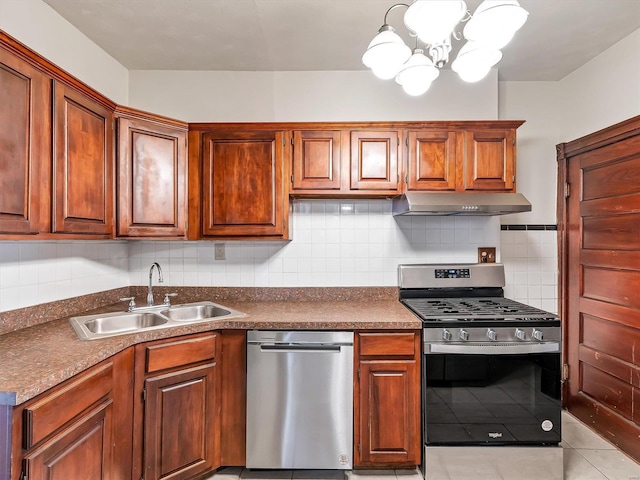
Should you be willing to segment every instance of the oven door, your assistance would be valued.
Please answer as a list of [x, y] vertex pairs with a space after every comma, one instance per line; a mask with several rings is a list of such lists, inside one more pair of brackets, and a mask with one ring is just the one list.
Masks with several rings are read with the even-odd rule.
[[[475, 345], [466, 352], [464, 348], [440, 349], [425, 345], [423, 374], [424, 439], [427, 446], [460, 445], [547, 445], [558, 444], [561, 440], [561, 359], [559, 347], [550, 352], [527, 353], [514, 353], [515, 350], [489, 347], [487, 352]], [[452, 353], [435, 353], [441, 349]]]

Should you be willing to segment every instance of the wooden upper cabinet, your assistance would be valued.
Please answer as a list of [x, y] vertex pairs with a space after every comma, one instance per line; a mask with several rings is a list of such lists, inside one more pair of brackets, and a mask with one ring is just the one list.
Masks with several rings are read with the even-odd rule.
[[66, 233], [96, 235], [104, 237], [112, 236], [114, 212], [113, 205], [113, 172], [114, 168], [113, 145], [113, 115], [112, 110], [60, 82], [56, 82], [54, 100], [54, 143], [52, 232], [57, 233]]
[[202, 237], [265, 237], [288, 238], [288, 191], [285, 187], [284, 176], [288, 169], [289, 157], [285, 157], [285, 152], [289, 154], [289, 133], [280, 131], [250, 131], [238, 130], [203, 134], [202, 157]]
[[37, 234], [40, 228], [41, 207], [47, 217], [48, 198], [43, 198], [41, 191], [48, 191], [47, 185], [51, 159], [50, 153], [51, 137], [51, 80], [43, 73], [4, 49], [0, 47], [0, 234]]
[[457, 141], [459, 137], [456, 131], [428, 129], [430, 130], [408, 130], [408, 153], [407, 190], [431, 190], [454, 191], [456, 187], [456, 175]]
[[328, 130], [324, 131], [293, 131], [293, 190], [339, 190], [341, 186], [340, 169], [341, 164], [340, 159], [341, 151], [340, 146], [341, 134], [340, 130]]
[[362, 130], [351, 132], [351, 179], [350, 186], [351, 190], [384, 190], [398, 193], [399, 183], [398, 158], [400, 131], [374, 131]]
[[186, 197], [187, 167], [186, 162], [187, 124], [166, 121], [140, 112], [118, 109], [118, 119], [117, 202], [117, 235], [127, 237], [184, 237], [186, 233], [187, 204]]
[[513, 121], [488, 121], [486, 122], [455, 122], [443, 128], [429, 127], [407, 131], [407, 190], [438, 191], [461, 191], [515, 192], [516, 128], [523, 122]]
[[510, 192], [515, 190], [515, 144], [516, 138], [514, 129], [494, 129], [490, 130], [479, 129], [465, 131], [465, 145], [466, 151], [464, 159], [464, 181], [463, 190], [500, 191]]

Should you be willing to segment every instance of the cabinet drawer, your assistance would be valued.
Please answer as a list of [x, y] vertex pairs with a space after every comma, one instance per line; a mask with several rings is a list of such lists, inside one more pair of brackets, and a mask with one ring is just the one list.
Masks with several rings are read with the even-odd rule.
[[359, 352], [361, 356], [408, 356], [412, 357], [416, 354], [415, 349], [415, 332], [397, 333], [382, 333], [359, 333]]
[[217, 334], [209, 333], [203, 335], [174, 340], [157, 344], [152, 344], [146, 347], [146, 373], [151, 373], [176, 367], [182, 367], [189, 364], [203, 361], [215, 358], [217, 343]]
[[83, 415], [79, 419], [34, 450], [24, 456], [25, 476], [20, 478], [56, 480], [68, 480], [80, 478], [80, 470], [83, 478], [95, 480], [104, 480], [112, 478], [112, 472], [116, 470], [112, 457], [113, 431], [112, 427], [113, 417], [113, 401], [109, 399], [104, 401], [88, 413]]
[[79, 374], [75, 379], [65, 384], [60, 388], [24, 409], [24, 422], [25, 426], [24, 447], [28, 449], [39, 442], [100, 400], [108, 395], [113, 389], [113, 363], [109, 362], [83, 374]]

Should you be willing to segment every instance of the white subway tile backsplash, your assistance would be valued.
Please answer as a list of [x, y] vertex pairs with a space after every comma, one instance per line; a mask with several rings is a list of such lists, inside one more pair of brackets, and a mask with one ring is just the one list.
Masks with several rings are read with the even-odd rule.
[[[0, 242], [0, 311], [130, 285], [147, 285], [150, 264], [156, 260], [162, 265], [166, 284], [178, 286], [256, 286], [260, 287], [307, 286], [397, 286], [397, 265], [402, 263], [477, 262], [477, 246], [496, 246], [499, 260], [505, 264], [507, 296], [528, 304], [555, 305], [547, 310], [557, 311], [556, 231], [500, 231], [499, 217], [392, 217], [390, 200], [362, 200], [346, 201], [297, 200], [293, 202], [292, 241], [245, 242], [119, 241]], [[225, 260], [215, 260], [214, 249], [217, 242], [225, 245]]]
[[500, 257], [505, 266], [506, 283], [505, 296], [532, 306], [556, 313], [558, 309], [557, 284], [557, 230], [501, 230], [500, 235]]
[[542, 309], [550, 312], [557, 313], [558, 305], [558, 301], [556, 298], [552, 299], [549, 299], [543, 298], [541, 302], [541, 307]]
[[84, 294], [130, 285], [129, 264], [129, 250], [127, 242], [115, 241], [67, 241], [53, 242], [25, 241], [23, 242], [0, 242], [0, 311], [6, 311]]

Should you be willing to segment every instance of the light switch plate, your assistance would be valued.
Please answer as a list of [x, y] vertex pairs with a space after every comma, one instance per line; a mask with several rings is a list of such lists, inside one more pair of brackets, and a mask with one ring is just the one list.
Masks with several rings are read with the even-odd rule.
[[478, 263], [496, 263], [496, 247], [478, 247]]

